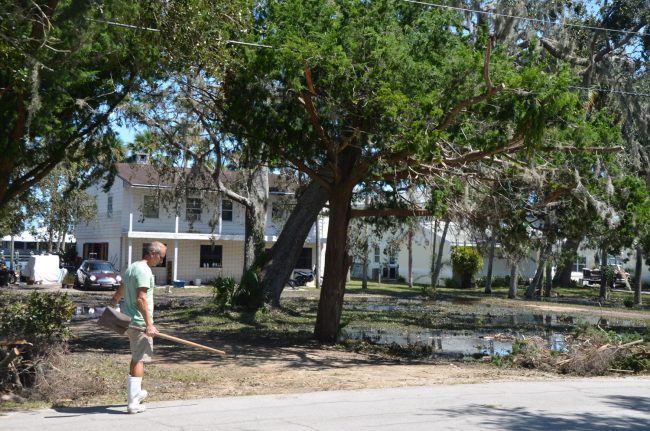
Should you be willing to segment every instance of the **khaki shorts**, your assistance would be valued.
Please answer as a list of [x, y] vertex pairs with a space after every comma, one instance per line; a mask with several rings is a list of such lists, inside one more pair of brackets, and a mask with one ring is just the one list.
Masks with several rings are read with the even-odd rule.
[[126, 332], [130, 341], [130, 347], [132, 354], [132, 360], [135, 362], [143, 362], [147, 363], [152, 361], [153, 351], [153, 338], [145, 335], [143, 331], [129, 327]]

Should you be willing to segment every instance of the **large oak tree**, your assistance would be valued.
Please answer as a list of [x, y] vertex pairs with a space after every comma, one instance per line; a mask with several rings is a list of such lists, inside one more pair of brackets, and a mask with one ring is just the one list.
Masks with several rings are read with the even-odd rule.
[[326, 191], [329, 201], [329, 224], [324, 276], [315, 331], [316, 337], [323, 341], [333, 341], [338, 331], [347, 271], [351, 262], [347, 252], [347, 229], [352, 213], [351, 203], [358, 187], [368, 181], [412, 182], [435, 173], [467, 174], [467, 165], [480, 160], [493, 159], [541, 144], [547, 127], [568, 128], [573, 122], [583, 123], [576, 97], [567, 89], [572, 77], [561, 68], [549, 74], [544, 58], [532, 49], [512, 55], [498, 47], [494, 51], [485, 29], [472, 38], [462, 31], [463, 19], [455, 14], [392, 0], [325, 2], [294, 0], [268, 3], [258, 14], [260, 32], [256, 41], [272, 47], [247, 52], [249, 62], [227, 79], [228, 113], [249, 137], [272, 146], [278, 155], [308, 175]]
[[0, 209], [25, 194], [59, 164], [68, 160], [81, 167], [76, 178], [79, 184], [100, 176], [117, 161], [119, 144], [109, 125], [110, 117], [128, 94], [136, 89], [144, 76], [153, 73], [159, 57], [156, 41], [158, 33], [146, 29], [154, 25], [161, 12], [156, 9], [158, 3], [115, 0], [100, 3], [88, 0], [59, 0], [23, 1], [3, 1], [0, 14], [0, 121], [3, 125], [0, 136]]

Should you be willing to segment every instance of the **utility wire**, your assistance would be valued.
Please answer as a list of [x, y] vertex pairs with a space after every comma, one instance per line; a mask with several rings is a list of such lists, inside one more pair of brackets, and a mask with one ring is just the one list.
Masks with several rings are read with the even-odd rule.
[[[545, 23], [549, 22], [540, 19], [517, 16], [486, 11], [482, 11], [466, 8], [443, 5], [413, 0], [401, 0], [404, 2], [441, 8], [498, 16], [521, 19], [536, 22]], [[569, 88], [590, 91], [595, 91], [612, 93], [645, 97], [650, 97], [650, 93], [632, 92], [616, 90], [575, 86], [569, 86]], [[602, 31], [608, 31], [641, 35], [641, 32], [637, 32], [581, 25], [562, 22], [558, 25], [563, 25]], [[116, 26], [127, 28], [143, 30], [155, 32], [159, 32], [161, 30], [147, 27], [142, 27], [109, 21], [99, 20], [92, 20], [94, 21]], [[226, 40], [226, 44], [232, 44], [273, 49], [273, 46], [232, 40]]]
[[571, 86], [567, 86], [570, 88], [589, 91], [596, 91], [603, 92], [620, 94], [629, 95], [635, 96], [650, 97], [650, 93], [633, 92], [617, 90], [608, 89], [591, 87]]
[[609, 32], [615, 32], [625, 34], [644, 35], [644, 33], [639, 31], [632, 31], [599, 27], [586, 25], [569, 23], [564, 21], [556, 22], [540, 19], [500, 13], [488, 11], [484, 11], [467, 8], [451, 6], [414, 0], [402, 0], [403, 2], [422, 5], [430, 6], [444, 9], [448, 9], [466, 12], [470, 12], [492, 16], [497, 16], [509, 18], [513, 18], [546, 24], [551, 23], [563, 26], [582, 28], [593, 30]]

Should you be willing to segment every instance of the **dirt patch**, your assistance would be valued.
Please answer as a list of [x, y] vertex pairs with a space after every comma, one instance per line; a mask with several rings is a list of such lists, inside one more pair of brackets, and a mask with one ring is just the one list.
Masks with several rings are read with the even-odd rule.
[[[261, 343], [222, 339], [208, 339], [199, 333], [189, 333], [185, 337], [201, 343], [226, 350], [229, 354], [224, 358], [162, 340], [156, 340], [155, 361], [147, 366], [144, 386], [149, 390], [151, 400], [185, 399], [203, 397], [293, 393], [317, 391], [488, 382], [507, 380], [532, 380], [561, 378], [557, 375], [533, 370], [498, 368], [493, 365], [473, 362], [444, 362], [429, 360], [414, 361], [390, 359], [374, 355], [356, 353], [314, 343], [299, 345], [269, 345]], [[124, 403], [129, 356], [127, 337], [113, 334], [98, 328], [93, 322], [84, 322], [71, 326], [77, 337], [72, 343], [69, 360], [85, 372], [103, 377], [102, 388], [93, 396], [78, 400], [61, 400], [68, 404]]]
[[[201, 305], [209, 293], [194, 292], [169, 294], [162, 290], [156, 292], [157, 310], [161, 311], [160, 327], [171, 334], [227, 351], [225, 358], [160, 339], [155, 342], [155, 361], [147, 367], [144, 385], [153, 401], [218, 396], [295, 393], [315, 391], [490, 382], [512, 380], [562, 379], [561, 375], [541, 371], [537, 369], [499, 368], [491, 364], [478, 362], [451, 362], [433, 359], [398, 359], [375, 353], [359, 353], [310, 341], [308, 336], [292, 336], [289, 341], [278, 338], [262, 338], [264, 331], [246, 337], [228, 336], [218, 329], [199, 329], [195, 320], [189, 319], [180, 325], [177, 320], [165, 320], [165, 311], [188, 308]], [[128, 339], [97, 327], [95, 321], [83, 321], [70, 324], [75, 337], [70, 344], [70, 353], [64, 356], [66, 363], [56, 365], [62, 370], [73, 370], [96, 383], [93, 391], [86, 391], [76, 398], [70, 390], [57, 401], [62, 404], [76, 405], [120, 404], [125, 402], [126, 386], [129, 358]], [[78, 305], [95, 307], [106, 303], [112, 292], [81, 292], [70, 290], [69, 294]], [[548, 304], [533, 304], [517, 303], [518, 307], [534, 310], [595, 314], [579, 307]], [[637, 313], [602, 309], [602, 315], [635, 318]], [[647, 318], [647, 314], [639, 314], [639, 318]], [[280, 328], [276, 335], [285, 333]]]

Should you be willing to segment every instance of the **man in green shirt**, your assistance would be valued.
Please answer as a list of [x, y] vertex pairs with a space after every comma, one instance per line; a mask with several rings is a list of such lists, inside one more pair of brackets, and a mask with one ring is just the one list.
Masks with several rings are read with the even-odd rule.
[[142, 259], [131, 264], [124, 273], [122, 283], [113, 296], [109, 305], [115, 308], [120, 300], [124, 295], [124, 313], [131, 317], [131, 327], [126, 331], [129, 337], [132, 356], [127, 384], [128, 402], [127, 409], [128, 413], [139, 413], [145, 411], [145, 407], [141, 403], [147, 395], [147, 391], [141, 389], [142, 379], [144, 375], [144, 364], [151, 361], [153, 353], [153, 338], [158, 332], [153, 322], [153, 313], [154, 305], [153, 300], [154, 278], [150, 268], [159, 265], [163, 260], [166, 254], [166, 246], [160, 242], [156, 241], [144, 246]]

